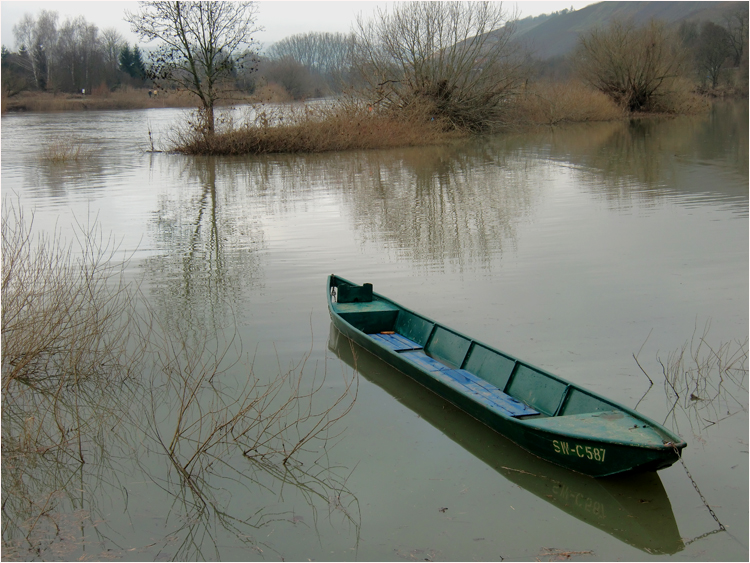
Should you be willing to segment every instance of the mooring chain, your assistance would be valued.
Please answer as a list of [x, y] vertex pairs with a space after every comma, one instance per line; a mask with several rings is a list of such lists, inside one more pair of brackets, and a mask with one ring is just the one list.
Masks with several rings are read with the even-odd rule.
[[711, 531], [710, 531], [689, 540], [683, 542], [683, 546], [685, 547], [692, 543], [700, 540], [712, 535], [726, 531], [725, 529], [716, 529]]
[[[719, 526], [719, 530], [716, 531], [722, 531], [727, 530], [722, 523], [721, 523], [716, 514], [707, 502], [704, 496], [700, 490], [696, 482], [689, 471], [677, 448], [673, 444], [673, 447], [682, 465], [694, 488], [698, 494], [704, 505], [708, 510], [711, 515]], [[706, 535], [711, 535], [709, 534], [703, 534]]]

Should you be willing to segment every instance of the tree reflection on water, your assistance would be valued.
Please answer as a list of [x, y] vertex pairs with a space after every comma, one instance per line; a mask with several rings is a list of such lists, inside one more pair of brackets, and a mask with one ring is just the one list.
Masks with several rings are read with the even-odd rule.
[[[254, 374], [231, 323], [225, 319], [189, 324], [192, 313], [183, 294], [171, 295], [172, 305], [186, 317], [164, 319], [134, 286], [123, 282], [124, 264], [113, 264], [108, 244], [96, 238], [96, 227], [80, 234], [81, 249], [64, 247], [53, 238], [34, 239], [23, 217], [6, 204], [3, 220], [2, 507], [3, 558], [8, 559], [53, 559], [131, 557], [210, 559], [220, 558], [224, 543], [250, 548], [260, 557], [265, 549], [275, 549], [258, 539], [257, 531], [279, 520], [297, 523], [287, 509], [268, 508], [275, 497], [293, 492], [316, 518], [324, 506], [332, 523], [337, 516], [359, 536], [359, 511], [356, 499], [346, 487], [345, 469], [328, 466], [326, 451], [335, 424], [350, 411], [356, 397], [356, 376], [343, 373], [343, 384], [334, 396], [320, 393], [328, 375], [306, 367], [306, 356], [287, 372], [265, 377]], [[122, 525], [140, 529], [139, 547], [125, 542]], [[155, 514], [151, 527], [144, 527], [144, 509]], [[146, 491], [146, 498], [131, 498], [131, 491]]]

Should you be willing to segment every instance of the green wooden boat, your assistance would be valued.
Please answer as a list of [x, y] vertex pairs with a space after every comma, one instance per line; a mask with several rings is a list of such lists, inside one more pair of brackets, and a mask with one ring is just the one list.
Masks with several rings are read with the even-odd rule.
[[358, 285], [332, 274], [328, 279], [328, 302], [332, 322], [340, 332], [394, 367], [533, 454], [574, 471], [597, 477], [640, 471], [654, 471], [670, 466], [678, 460], [686, 444], [679, 436], [634, 410], [607, 399], [422, 316], [374, 292], [371, 284]]
[[350, 340], [331, 323], [328, 346], [337, 357], [373, 384], [378, 386], [416, 414], [503, 477], [558, 509], [630, 545], [650, 554], [673, 554], [684, 549], [685, 544], [680, 534], [669, 498], [657, 472], [630, 473], [597, 479], [549, 463], [525, 451], [474, 418], [462, 415], [461, 411], [449, 407], [444, 400], [413, 381], [406, 381], [402, 373]]

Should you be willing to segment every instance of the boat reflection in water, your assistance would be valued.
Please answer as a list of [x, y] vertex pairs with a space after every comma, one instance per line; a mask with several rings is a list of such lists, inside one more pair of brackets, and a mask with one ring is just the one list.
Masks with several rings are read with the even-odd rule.
[[328, 347], [345, 363], [357, 371], [369, 381], [379, 386], [457, 443], [509, 480], [578, 519], [595, 527], [630, 545], [652, 554], [672, 554], [682, 550], [683, 545], [668, 496], [657, 473], [651, 472], [595, 479], [554, 465], [532, 455], [421, 386], [344, 336], [331, 323]]

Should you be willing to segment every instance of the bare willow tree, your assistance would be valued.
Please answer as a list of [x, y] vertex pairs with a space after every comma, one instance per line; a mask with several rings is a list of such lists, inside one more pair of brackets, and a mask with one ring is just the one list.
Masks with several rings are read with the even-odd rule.
[[519, 53], [511, 41], [514, 29], [514, 18], [508, 15], [500, 2], [419, 2], [395, 3], [391, 10], [378, 10], [368, 22], [359, 16], [355, 28], [355, 64], [373, 102], [383, 104], [387, 107], [402, 109], [416, 103], [432, 105], [433, 115], [447, 120], [451, 126], [477, 131], [504, 124], [506, 100], [518, 90], [525, 78]]
[[112, 27], [102, 30], [101, 39], [103, 50], [103, 58], [108, 74], [115, 76], [119, 68], [119, 55], [124, 46], [128, 45], [116, 28]]
[[683, 74], [687, 62], [686, 53], [674, 31], [669, 30], [663, 22], [653, 20], [644, 26], [638, 27], [631, 21], [614, 21], [608, 27], [595, 29], [579, 37], [579, 43], [574, 59], [580, 76], [592, 86], [611, 97], [619, 104], [631, 111], [648, 111], [656, 108], [661, 98], [670, 93], [673, 80]]
[[210, 1], [192, 2], [170, 1], [139, 2], [139, 9], [136, 13], [126, 12], [126, 19], [131, 25], [132, 30], [147, 42], [159, 41], [150, 72], [152, 79], [165, 81], [194, 94], [200, 99], [205, 133], [214, 134], [214, 107], [217, 101], [227, 97], [227, 88], [231, 83], [234, 72], [246, 63], [254, 43], [251, 35], [262, 29], [256, 25], [257, 6], [256, 2], [222, 2]]

